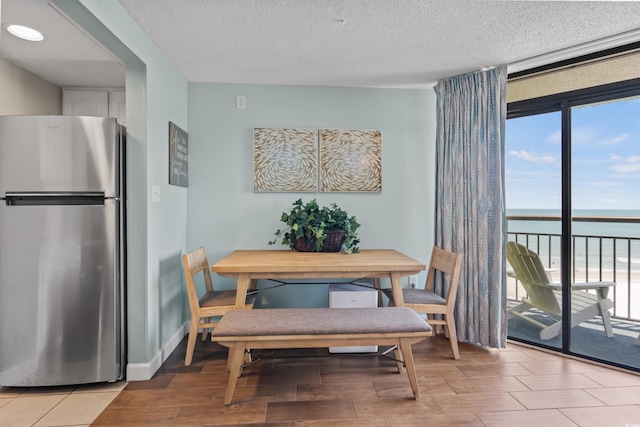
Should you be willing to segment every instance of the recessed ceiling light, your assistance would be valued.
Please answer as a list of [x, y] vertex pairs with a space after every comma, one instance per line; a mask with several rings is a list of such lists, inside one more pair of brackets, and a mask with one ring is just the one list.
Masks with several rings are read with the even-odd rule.
[[13, 35], [22, 39], [29, 41], [41, 41], [45, 38], [42, 33], [32, 28], [20, 25], [11, 24], [6, 27], [7, 31]]

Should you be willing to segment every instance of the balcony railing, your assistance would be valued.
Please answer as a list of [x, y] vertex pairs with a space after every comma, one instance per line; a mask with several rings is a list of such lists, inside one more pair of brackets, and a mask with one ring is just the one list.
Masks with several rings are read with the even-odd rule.
[[[640, 237], [626, 237], [591, 234], [573, 234], [572, 239], [572, 282], [601, 281], [615, 281], [617, 285], [609, 296], [614, 301], [613, 316], [620, 319], [640, 321]], [[531, 216], [513, 215], [507, 217], [508, 239], [520, 243], [537, 252], [541, 259], [551, 271], [551, 275], [558, 282], [560, 278], [560, 234], [523, 231], [512, 231], [516, 228], [512, 224], [517, 221], [554, 221], [559, 224], [561, 218], [557, 216]], [[594, 217], [578, 216], [571, 219], [576, 222], [640, 224], [640, 217]], [[518, 300], [524, 296], [524, 290], [516, 280], [510, 278], [507, 283], [508, 298]]]

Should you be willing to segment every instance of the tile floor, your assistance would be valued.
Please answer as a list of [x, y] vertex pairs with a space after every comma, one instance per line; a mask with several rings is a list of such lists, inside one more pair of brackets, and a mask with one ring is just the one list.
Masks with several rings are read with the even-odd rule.
[[0, 388], [0, 426], [84, 426], [88, 425], [135, 426], [191, 426], [230, 425], [282, 427], [377, 426], [396, 427], [466, 425], [479, 426], [582, 426], [632, 427], [640, 426], [640, 376], [554, 355], [512, 343], [504, 350], [488, 350], [465, 344], [461, 345], [461, 360], [453, 361], [447, 339], [435, 337], [413, 346], [422, 397], [417, 401], [412, 399], [408, 380], [393, 372], [394, 363], [386, 359], [334, 354], [321, 358], [295, 354], [284, 358], [278, 353], [247, 368], [236, 389], [233, 406], [222, 406], [226, 382], [224, 349], [210, 342], [197, 343], [193, 366], [183, 367], [185, 342], [176, 349], [151, 381], [88, 386], [33, 389]]
[[118, 383], [60, 387], [24, 388], [6, 387], [0, 389], [0, 426], [7, 427], [48, 427], [89, 426], [108, 406], [126, 386], [127, 382], [116, 382]]

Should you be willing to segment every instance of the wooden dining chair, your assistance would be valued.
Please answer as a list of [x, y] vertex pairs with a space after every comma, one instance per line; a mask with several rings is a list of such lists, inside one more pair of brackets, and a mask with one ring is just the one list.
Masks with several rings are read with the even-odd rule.
[[[433, 328], [435, 334], [439, 330], [439, 326], [444, 326], [445, 331], [449, 338], [454, 359], [459, 359], [459, 352], [454, 314], [455, 304], [462, 259], [461, 254], [433, 247], [425, 288], [419, 289], [403, 288], [404, 305], [416, 311], [427, 315], [427, 321]], [[449, 287], [446, 299], [433, 291], [436, 272], [443, 272], [449, 279]], [[389, 305], [393, 305], [393, 297], [391, 289], [387, 288], [382, 290], [389, 299]]]
[[[208, 262], [204, 248], [202, 247], [182, 256], [185, 277], [191, 315], [191, 320], [184, 365], [189, 366], [192, 361], [198, 330], [202, 327], [202, 340], [205, 340], [210, 329], [215, 327], [219, 320], [212, 321], [213, 318], [217, 318], [235, 309], [236, 290], [215, 291], [214, 289]], [[205, 294], [199, 298], [194, 279], [200, 273], [202, 273], [205, 285]], [[255, 301], [255, 295], [247, 295], [244, 308], [251, 309]]]

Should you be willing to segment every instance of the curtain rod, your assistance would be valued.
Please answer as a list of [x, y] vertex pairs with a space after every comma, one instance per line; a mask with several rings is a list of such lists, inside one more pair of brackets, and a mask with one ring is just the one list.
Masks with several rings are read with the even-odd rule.
[[621, 55], [640, 49], [640, 29], [637, 29], [563, 49], [556, 50], [548, 53], [517, 61], [507, 65], [507, 71], [510, 76], [513, 74], [515, 78], [526, 75], [528, 76], [553, 69], [557, 69], [608, 57]]

